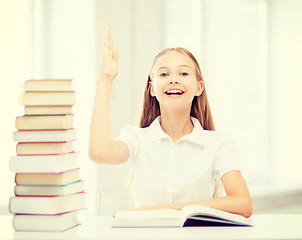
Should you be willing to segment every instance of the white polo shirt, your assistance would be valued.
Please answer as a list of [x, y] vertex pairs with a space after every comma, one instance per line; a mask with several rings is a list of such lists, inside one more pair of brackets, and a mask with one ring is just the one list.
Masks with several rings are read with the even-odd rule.
[[189, 134], [184, 136], [175, 143], [170, 138], [162, 129], [160, 125], [160, 116], [151, 123], [149, 127], [141, 128], [131, 126], [127, 126], [122, 129], [120, 137], [118, 139], [123, 141], [127, 144], [130, 153], [129, 160], [133, 170], [132, 196], [136, 207], [161, 204], [165, 203], [180, 202], [197, 201], [211, 198], [214, 188], [214, 179], [217, 175], [220, 179], [226, 173], [232, 170], [240, 170], [240, 164], [237, 150], [233, 139], [228, 135], [220, 132], [204, 130], [199, 122], [196, 118], [191, 117], [194, 126], [193, 131]]

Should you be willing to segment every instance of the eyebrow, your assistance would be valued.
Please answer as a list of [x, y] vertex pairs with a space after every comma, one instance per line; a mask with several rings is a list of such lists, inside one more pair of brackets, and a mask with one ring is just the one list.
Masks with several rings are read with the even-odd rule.
[[[186, 67], [191, 69], [192, 68], [188, 65], [180, 65], [177, 67]], [[167, 66], [163, 66], [157, 69], [157, 71], [158, 71], [164, 68], [170, 68]]]

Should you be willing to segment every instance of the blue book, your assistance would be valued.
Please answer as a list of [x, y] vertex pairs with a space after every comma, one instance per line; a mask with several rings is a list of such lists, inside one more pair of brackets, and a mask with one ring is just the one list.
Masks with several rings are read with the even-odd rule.
[[68, 195], [86, 191], [85, 190], [85, 186], [84, 181], [80, 180], [78, 181], [63, 185], [24, 185], [20, 184], [15, 186], [14, 191], [15, 195], [18, 196], [30, 196], [28, 195], [35, 196], [57, 196]]

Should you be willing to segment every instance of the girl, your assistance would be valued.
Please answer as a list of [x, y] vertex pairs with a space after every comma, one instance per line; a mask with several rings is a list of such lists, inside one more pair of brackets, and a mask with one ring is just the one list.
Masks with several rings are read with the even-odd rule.
[[[109, 29], [105, 28], [104, 46], [99, 77], [97, 82], [95, 102], [91, 121], [90, 144], [90, 158], [97, 163], [120, 164], [129, 161], [133, 169], [134, 177], [132, 187], [132, 192], [136, 208], [143, 209], [168, 208], [180, 209], [189, 204], [200, 204], [248, 217], [252, 214], [252, 204], [250, 194], [240, 171], [239, 162], [234, 142], [229, 136], [215, 131], [200, 69], [196, 60], [190, 52], [182, 48], [175, 48], [167, 49], [158, 54], [155, 58], [149, 74], [145, 90], [143, 109], [139, 128], [129, 126], [122, 129], [121, 136], [115, 140], [111, 139], [109, 111], [112, 82], [118, 73], [118, 55], [117, 50], [113, 49], [111, 35]], [[221, 179], [227, 196], [211, 198], [215, 183], [214, 182], [215, 177]]]

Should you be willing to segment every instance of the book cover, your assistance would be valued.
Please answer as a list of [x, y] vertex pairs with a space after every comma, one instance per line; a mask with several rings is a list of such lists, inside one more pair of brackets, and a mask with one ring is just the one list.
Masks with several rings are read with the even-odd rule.
[[10, 171], [20, 173], [57, 173], [64, 172], [71, 169], [75, 169], [79, 167], [77, 162], [78, 152], [73, 152], [65, 154], [41, 155], [35, 155], [15, 156], [11, 158], [9, 163]]
[[115, 216], [111, 227], [182, 227], [205, 226], [244, 226], [248, 227], [253, 226], [252, 222], [249, 219], [239, 215], [200, 205], [189, 205], [180, 210], [172, 209], [139, 210], [135, 211], [119, 211]]
[[76, 140], [76, 130], [74, 129], [54, 129], [52, 130], [23, 130], [15, 131], [13, 134], [13, 140], [17, 142], [61, 142], [72, 141]]
[[15, 214], [13, 217], [12, 222], [13, 228], [17, 231], [35, 231], [40, 232], [38, 231], [57, 232], [62, 232], [79, 225], [80, 223], [78, 219], [78, 211], [72, 211], [74, 212], [62, 213], [64, 214], [48, 215], [31, 215]]
[[72, 170], [71, 170], [59, 173], [16, 173], [15, 178], [15, 183], [18, 185], [63, 185], [78, 181], [80, 180], [79, 169], [74, 169]]
[[27, 80], [25, 83], [25, 91], [22, 96], [22, 104], [24, 105], [25, 115], [16, 117], [15, 124], [17, 130], [13, 134], [13, 139], [17, 142], [16, 149], [17, 156], [10, 158], [10, 170], [16, 172], [15, 179], [16, 184], [14, 190], [15, 196], [10, 198], [9, 207], [9, 211], [14, 214], [12, 223], [15, 231], [64, 231], [80, 224], [77, 218], [77, 211], [85, 208], [85, 201], [86, 195], [84, 182], [80, 179], [77, 159], [78, 153], [74, 152], [72, 144], [76, 139], [76, 131], [73, 126], [74, 118], [72, 111], [73, 106], [76, 102], [75, 93], [72, 89], [72, 79], [43, 79], [39, 80]]
[[50, 106], [25, 106], [24, 109], [25, 115], [58, 115], [73, 114], [72, 107], [72, 105], [62, 105], [60, 106], [56, 105], [52, 105]]
[[15, 186], [14, 191], [15, 195], [18, 196], [30, 196], [28, 195], [35, 196], [57, 196], [68, 195], [86, 191], [85, 190], [85, 186], [84, 181], [80, 180], [78, 181], [62, 185], [23, 185], [19, 184]]
[[57, 105], [72, 105], [76, 104], [76, 100], [75, 93], [74, 91], [56, 92], [43, 92], [27, 91], [23, 93], [22, 104], [26, 106], [38, 106]]
[[24, 116], [20, 116], [16, 117], [15, 124], [16, 129], [21, 130], [31, 130], [46, 129], [50, 130], [51, 129], [69, 129], [73, 128], [74, 119], [74, 115], [72, 114], [67, 114], [65, 115], [46, 115]]
[[74, 152], [73, 145], [73, 141], [69, 141], [67, 142], [19, 142], [16, 147], [16, 151], [17, 155], [27, 155], [40, 154], [38, 155], [45, 154], [61, 154]]
[[64, 196], [20, 196], [10, 197], [9, 208], [10, 213], [17, 214], [26, 214], [49, 215], [54, 215], [64, 213], [85, 209], [85, 198], [86, 192], [81, 192], [83, 193], [78, 193], [70, 195]]
[[68, 91], [72, 91], [72, 79], [39, 79], [37, 80], [26, 80], [25, 83], [25, 91]]

